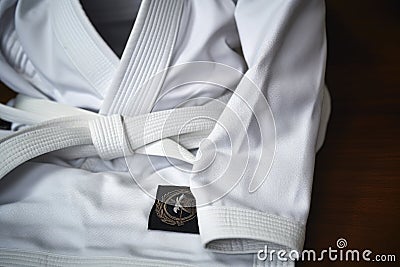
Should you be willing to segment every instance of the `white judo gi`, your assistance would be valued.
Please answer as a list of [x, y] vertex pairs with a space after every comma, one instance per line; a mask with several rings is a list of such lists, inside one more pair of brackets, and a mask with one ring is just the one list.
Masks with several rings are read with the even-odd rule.
[[[12, 130], [0, 132], [0, 265], [19, 266], [292, 266], [293, 261], [259, 261], [256, 254], [267, 245], [271, 249], [302, 250], [310, 201], [315, 155], [323, 141], [330, 110], [330, 99], [324, 84], [326, 49], [324, 1], [318, 0], [205, 0], [174, 0], [114, 1], [116, 8], [104, 13], [94, 5], [87, 4], [97, 13], [98, 25], [111, 36], [106, 42], [88, 18], [80, 2], [76, 0], [0, 0], [0, 79], [18, 94], [17, 98], [0, 107], [0, 118], [13, 122]], [[164, 185], [189, 187], [197, 204], [196, 215], [187, 209], [188, 220], [197, 217], [199, 234], [175, 231], [160, 231], [149, 228], [149, 217], [158, 188]], [[172, 214], [183, 214], [185, 193], [172, 198], [175, 204]], [[119, 40], [123, 40], [123, 34], [115, 31], [134, 24], [125, 48]], [[120, 59], [116, 50], [124, 50]]]

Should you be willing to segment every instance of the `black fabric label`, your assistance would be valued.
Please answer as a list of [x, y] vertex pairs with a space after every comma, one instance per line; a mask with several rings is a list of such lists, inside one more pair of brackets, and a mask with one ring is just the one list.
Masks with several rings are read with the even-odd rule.
[[159, 185], [157, 191], [157, 199], [156, 199], [149, 216], [148, 227], [149, 230], [158, 230], [188, 233], [199, 234], [197, 215], [196, 210], [196, 201], [189, 188], [190, 187], [174, 186], [163, 186]]

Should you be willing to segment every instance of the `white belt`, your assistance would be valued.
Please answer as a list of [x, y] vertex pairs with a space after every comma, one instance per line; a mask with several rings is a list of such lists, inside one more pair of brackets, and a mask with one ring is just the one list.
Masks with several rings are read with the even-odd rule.
[[[0, 179], [19, 165], [35, 157], [54, 151], [58, 151], [70, 158], [86, 157], [98, 155], [105, 160], [126, 156], [128, 144], [130, 153], [138, 153], [151, 155], [172, 157], [193, 164], [195, 157], [187, 150], [198, 148], [200, 141], [210, 133], [223, 108], [216, 100], [204, 106], [186, 107], [156, 112], [130, 117], [118, 115], [106, 116], [49, 101], [19, 96], [16, 100], [15, 108], [0, 105], [0, 117], [6, 120], [28, 124], [38, 123], [37, 125], [28, 127], [0, 139]], [[179, 144], [173, 139], [179, 137]]]

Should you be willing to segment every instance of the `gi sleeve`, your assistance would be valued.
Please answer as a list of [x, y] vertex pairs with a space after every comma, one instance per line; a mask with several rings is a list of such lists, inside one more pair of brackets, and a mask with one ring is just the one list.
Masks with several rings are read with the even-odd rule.
[[236, 7], [235, 16], [244, 56], [249, 68], [243, 77], [209, 137], [201, 144], [191, 181], [191, 189], [196, 199], [201, 240], [205, 247], [214, 251], [226, 253], [252, 253], [264, 249], [265, 245], [272, 249], [289, 249], [302, 250], [305, 234], [305, 228], [309, 210], [315, 157], [319, 134], [325, 130], [321, 129], [321, 116], [326, 119], [326, 115], [322, 114], [324, 98], [328, 99], [324, 89], [324, 80], [326, 53], [325, 18], [324, 2], [320, 0], [239, 0]]

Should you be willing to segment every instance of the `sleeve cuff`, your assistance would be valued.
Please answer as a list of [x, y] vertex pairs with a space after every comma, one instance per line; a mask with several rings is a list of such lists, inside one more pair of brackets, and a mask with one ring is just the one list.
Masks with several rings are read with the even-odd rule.
[[206, 248], [215, 252], [236, 254], [243, 253], [255, 253], [260, 250], [264, 249], [266, 245], [271, 249], [293, 249], [298, 251], [302, 251], [305, 235], [305, 226], [297, 222], [279, 216], [252, 210], [228, 207], [208, 207], [198, 207], [197, 211], [198, 215], [200, 235], [203, 244]]

